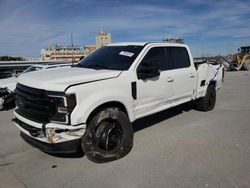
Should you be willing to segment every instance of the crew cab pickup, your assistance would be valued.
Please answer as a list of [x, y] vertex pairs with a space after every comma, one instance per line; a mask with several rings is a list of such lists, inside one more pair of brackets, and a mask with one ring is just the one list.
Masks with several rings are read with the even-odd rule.
[[118, 159], [129, 153], [133, 145], [133, 129], [131, 123], [138, 119], [189, 101], [194, 101], [196, 108], [203, 111], [208, 111], [214, 108], [216, 100], [216, 92], [222, 85], [224, 72], [221, 64], [216, 65], [207, 63], [195, 65], [190, 50], [187, 45], [175, 43], [138, 42], [130, 43], [114, 43], [97, 49], [74, 66], [24, 74], [19, 77], [15, 92], [17, 106], [14, 112], [14, 123], [20, 129], [22, 137], [29, 143], [46, 152], [53, 153], [69, 153], [74, 152], [81, 148], [89, 159], [98, 163], [106, 162]]

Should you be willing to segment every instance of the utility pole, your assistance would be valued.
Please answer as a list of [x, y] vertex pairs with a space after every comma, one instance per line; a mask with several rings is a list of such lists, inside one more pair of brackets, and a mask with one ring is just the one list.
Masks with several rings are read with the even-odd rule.
[[202, 42], [202, 54], [201, 55], [204, 62], [205, 60], [205, 39], [203, 39]]
[[74, 45], [73, 44], [73, 36], [71, 32], [71, 41], [72, 55], [72, 66], [74, 62], [73, 49]]

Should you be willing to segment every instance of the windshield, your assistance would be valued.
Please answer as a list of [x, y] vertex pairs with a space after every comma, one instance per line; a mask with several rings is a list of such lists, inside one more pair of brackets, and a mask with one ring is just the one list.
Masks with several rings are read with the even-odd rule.
[[32, 66], [23, 71], [23, 73], [31, 72], [40, 70], [43, 68], [41, 67]]
[[143, 48], [143, 46], [140, 46], [131, 45], [127, 46], [105, 46], [98, 49], [79, 62], [78, 66], [86, 68], [100, 69], [121, 70], [128, 70], [131, 65], [134, 61]]

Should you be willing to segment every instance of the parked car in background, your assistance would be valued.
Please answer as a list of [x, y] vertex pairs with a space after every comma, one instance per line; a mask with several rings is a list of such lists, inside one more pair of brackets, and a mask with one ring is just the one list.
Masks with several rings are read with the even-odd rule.
[[1, 72], [0, 76], [0, 80], [1, 79], [12, 77], [12, 73], [6, 73], [2, 74]]
[[[14, 91], [16, 87], [17, 81], [17, 77], [13, 76], [8, 78], [2, 79], [0, 81], [0, 110], [7, 109], [15, 107], [15, 100]], [[36, 71], [40, 71], [54, 68], [63, 67], [69, 66], [73, 64], [69, 63], [56, 63], [58, 64], [53, 63], [54, 64], [50, 63], [46, 64], [36, 64], [31, 66], [23, 71], [21, 74], [23, 74]]]

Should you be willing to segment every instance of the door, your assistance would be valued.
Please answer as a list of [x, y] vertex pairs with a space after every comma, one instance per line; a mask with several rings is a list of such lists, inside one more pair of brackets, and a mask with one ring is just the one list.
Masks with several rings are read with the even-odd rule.
[[195, 67], [191, 64], [188, 52], [186, 48], [184, 47], [168, 47], [167, 50], [169, 52], [171, 61], [173, 66], [173, 70], [171, 72], [171, 78], [173, 81], [173, 104], [176, 105], [186, 102], [191, 100], [194, 94], [196, 87], [196, 81], [197, 77]]
[[142, 117], [159, 111], [171, 105], [172, 90], [172, 86], [171, 82], [168, 82], [168, 77], [167, 70], [169, 69], [168, 58], [166, 50], [164, 47], [153, 47], [148, 51], [142, 60], [137, 68], [137, 77], [141, 66], [144, 66], [150, 62], [156, 63], [160, 70], [160, 75], [155, 77], [144, 79], [137, 79], [137, 99], [135, 103], [135, 114], [136, 118]]

